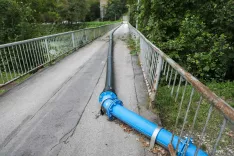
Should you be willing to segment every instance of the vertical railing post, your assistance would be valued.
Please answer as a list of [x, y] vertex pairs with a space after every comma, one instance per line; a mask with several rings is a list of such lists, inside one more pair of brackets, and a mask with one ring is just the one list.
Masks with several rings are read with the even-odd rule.
[[75, 43], [74, 32], [72, 32], [71, 35], [72, 39], [73, 49], [75, 48]]
[[92, 40], [96, 39], [96, 28], [94, 28], [94, 39]]
[[46, 37], [45, 41], [46, 49], [49, 61], [48, 62], [52, 61], [51, 60], [51, 57], [50, 57], [48, 43], [48, 39]]
[[101, 30], [102, 26], [101, 25], [98, 29], [99, 31], [99, 33], [98, 37], [102, 36], [101, 35]]
[[[85, 45], [88, 41], [88, 37], [86, 35], [86, 29], [84, 29], [84, 37], [86, 37], [82, 40], [85, 40]], [[84, 43], [84, 42], [83, 41], [83, 43]]]
[[156, 69], [156, 73], [153, 86], [153, 90], [150, 97], [151, 101], [151, 102], [155, 100], [155, 97], [158, 89], [159, 83], [160, 78], [162, 69], [162, 64], [163, 60], [161, 56], [159, 54], [158, 57], [157, 65]]
[[5, 85], [5, 81], [1, 70], [1, 66], [0, 68], [0, 78], [1, 82], [0, 83], [0, 88], [4, 83]]

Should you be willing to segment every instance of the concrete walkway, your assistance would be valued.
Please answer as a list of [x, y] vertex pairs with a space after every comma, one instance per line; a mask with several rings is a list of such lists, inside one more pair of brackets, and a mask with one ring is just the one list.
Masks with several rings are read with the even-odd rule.
[[[136, 140], [140, 137], [134, 133], [126, 133], [116, 121], [111, 122], [107, 120], [107, 116], [97, 116], [100, 109], [98, 102], [98, 96], [102, 91], [105, 84], [105, 70], [108, 45], [108, 35], [98, 39], [74, 53], [52, 66], [47, 68], [36, 74], [26, 81], [0, 97], [0, 155], [7, 155], [28, 156], [34, 155], [38, 156], [49, 155], [75, 155], [114, 155], [118, 156], [125, 155], [152, 155], [143, 146], [141, 142]], [[156, 118], [143, 107], [147, 102], [147, 93], [140, 67], [136, 65], [137, 59], [129, 54], [126, 43], [123, 40], [128, 36], [128, 28], [125, 23], [115, 33], [114, 63], [116, 91], [121, 100], [123, 100], [125, 106], [134, 111], [152, 120]]]

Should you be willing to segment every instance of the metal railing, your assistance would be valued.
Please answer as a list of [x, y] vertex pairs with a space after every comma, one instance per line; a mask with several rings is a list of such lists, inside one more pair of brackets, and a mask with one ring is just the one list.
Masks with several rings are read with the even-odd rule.
[[61, 56], [79, 48], [89, 43], [95, 39], [101, 36], [119, 25], [121, 23], [115, 23], [117, 24], [106, 25], [93, 28], [82, 29], [80, 30], [51, 35], [32, 39], [17, 42], [1, 45], [0, 46], [0, 87], [4, 85], [8, 84], [17, 79], [25, 75], [34, 70], [39, 68], [48, 63]]
[[[172, 130], [174, 134], [184, 137], [191, 140], [200, 148], [201, 148], [211, 155], [234, 155], [234, 109], [193, 76], [185, 70], [153, 44], [140, 32], [134, 28], [131, 24], [128, 23], [132, 39], [135, 39], [139, 47], [139, 55], [138, 55], [150, 95], [151, 103], [156, 103], [156, 108], [159, 104], [159, 114], [161, 109], [164, 110], [163, 120], [166, 122], [166, 128]], [[168, 95], [167, 99], [160, 99], [160, 96], [166, 95]], [[173, 121], [168, 121], [167, 119], [173, 119]], [[161, 102], [165, 105], [160, 105]], [[175, 147], [176, 152], [178, 147]], [[189, 141], [186, 147], [188, 147]]]

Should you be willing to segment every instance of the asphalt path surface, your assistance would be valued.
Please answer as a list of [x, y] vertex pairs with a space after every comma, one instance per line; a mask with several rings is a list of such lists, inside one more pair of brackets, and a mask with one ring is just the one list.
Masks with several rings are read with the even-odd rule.
[[[21, 84], [15, 87], [6, 93], [0, 96], [0, 156], [29, 156], [33, 155], [37, 156], [56, 155], [66, 156], [87, 155], [111, 155], [115, 156], [144, 155], [151, 155], [147, 148], [144, 148], [141, 142], [137, 141], [139, 135], [135, 133], [126, 133], [117, 121], [108, 121], [106, 116], [99, 116], [100, 106], [97, 99], [105, 86], [106, 62], [108, 47], [108, 33], [106, 35], [96, 40], [61, 60], [54, 65], [46, 68], [35, 74], [30, 78]], [[155, 116], [144, 108], [147, 102], [147, 91], [140, 68], [137, 64], [137, 57], [131, 56], [128, 49], [125, 41], [128, 35], [129, 31], [127, 24], [123, 24], [114, 34], [114, 69], [116, 93], [123, 102], [124, 106], [152, 120], [155, 120]]]

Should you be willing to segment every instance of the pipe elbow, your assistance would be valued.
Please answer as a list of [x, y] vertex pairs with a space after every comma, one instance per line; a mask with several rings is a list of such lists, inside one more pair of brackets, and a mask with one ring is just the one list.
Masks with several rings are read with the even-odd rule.
[[119, 100], [116, 94], [110, 91], [105, 91], [101, 93], [99, 97], [99, 103], [100, 103], [102, 108], [104, 108], [105, 112], [109, 119], [109, 120], [113, 120], [114, 118], [113, 114], [112, 116], [113, 107], [117, 105], [121, 105], [122, 106], [123, 104], [121, 100]]

